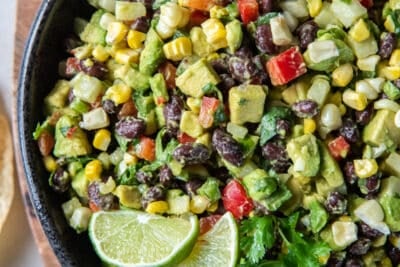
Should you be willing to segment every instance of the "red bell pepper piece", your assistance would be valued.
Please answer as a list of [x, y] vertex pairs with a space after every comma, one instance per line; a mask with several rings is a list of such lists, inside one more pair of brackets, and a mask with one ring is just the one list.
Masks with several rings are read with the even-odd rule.
[[335, 139], [329, 142], [328, 145], [329, 150], [331, 154], [335, 159], [346, 158], [347, 155], [350, 150], [350, 144], [346, 141], [344, 137], [340, 136]]
[[276, 86], [286, 84], [291, 81], [307, 72], [307, 68], [301, 53], [298, 46], [291, 48], [272, 58], [266, 63], [266, 67], [270, 77], [272, 84]]
[[214, 114], [218, 107], [220, 102], [217, 98], [204, 96], [202, 99], [202, 101], [199, 116], [199, 121], [200, 125], [204, 128], [208, 128], [212, 126], [214, 121]]
[[259, 6], [257, 1], [255, 0], [238, 0], [238, 8], [242, 21], [244, 24], [248, 24], [249, 22], [254, 21], [258, 18], [259, 14]]
[[368, 9], [372, 7], [374, 3], [373, 0], [360, 0], [360, 2], [364, 7]]
[[191, 143], [195, 142], [196, 139], [183, 132], [179, 132], [177, 138], [179, 142], [179, 143], [183, 144], [187, 143]]
[[144, 159], [148, 161], [154, 161], [155, 159], [155, 144], [154, 140], [148, 137], [143, 136], [142, 138], [141, 136], [139, 143], [136, 147], [136, 156], [139, 158]]

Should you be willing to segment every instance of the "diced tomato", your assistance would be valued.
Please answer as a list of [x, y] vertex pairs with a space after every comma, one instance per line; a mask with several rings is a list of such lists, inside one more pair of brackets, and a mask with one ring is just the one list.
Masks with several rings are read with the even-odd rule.
[[248, 197], [246, 192], [243, 186], [236, 180], [233, 180], [227, 184], [223, 190], [222, 195], [222, 199], [224, 207], [226, 210], [231, 212], [235, 218], [240, 219], [244, 217], [249, 215], [249, 213], [253, 210], [254, 206], [252, 200]]
[[200, 26], [203, 22], [209, 18], [209, 13], [204, 11], [198, 10], [193, 10], [191, 13], [189, 21], [189, 27]]
[[155, 159], [155, 141], [152, 139], [148, 137], [143, 136], [142, 138], [141, 136], [139, 143], [136, 147], [136, 154], [138, 158], [144, 159], [148, 161], [154, 161]]
[[94, 212], [96, 212], [101, 210], [93, 201], [89, 201], [89, 208]]
[[76, 74], [82, 70], [79, 59], [74, 57], [69, 57], [66, 62], [66, 66], [65, 73], [67, 76], [72, 76]]
[[204, 96], [202, 99], [201, 108], [200, 106], [199, 121], [200, 125], [204, 128], [208, 128], [212, 126], [213, 124], [214, 118], [214, 114], [218, 107], [220, 102], [217, 98]]
[[213, 6], [217, 4], [217, 0], [183, 0], [179, 3], [183, 6], [188, 7], [199, 10], [205, 11], [209, 11]]
[[340, 136], [335, 139], [329, 142], [328, 144], [329, 150], [331, 154], [335, 159], [346, 158], [347, 155], [350, 149], [350, 145], [349, 144], [345, 139], [344, 137]]
[[216, 223], [222, 216], [217, 214], [215, 215], [211, 215], [206, 217], [202, 217], [200, 220], [200, 235], [205, 233], [209, 231]]
[[195, 142], [196, 139], [183, 132], [179, 132], [177, 138], [179, 142], [179, 143], [183, 144], [187, 143], [191, 143]]
[[242, 20], [244, 24], [248, 24], [249, 22], [254, 21], [258, 18], [259, 14], [259, 6], [257, 0], [238, 0], [238, 9]]
[[374, 3], [373, 4], [373, 0], [360, 0], [360, 2], [364, 7], [368, 9], [372, 7]]
[[307, 71], [306, 64], [305, 64], [301, 53], [298, 46], [291, 48], [272, 58], [266, 63], [266, 67], [268, 72], [271, 79], [272, 84], [276, 86], [286, 84], [296, 78], [306, 73]]
[[167, 61], [161, 65], [158, 70], [163, 76], [165, 80], [167, 88], [170, 89], [174, 89], [176, 86], [175, 82], [176, 76], [176, 67], [171, 63]]

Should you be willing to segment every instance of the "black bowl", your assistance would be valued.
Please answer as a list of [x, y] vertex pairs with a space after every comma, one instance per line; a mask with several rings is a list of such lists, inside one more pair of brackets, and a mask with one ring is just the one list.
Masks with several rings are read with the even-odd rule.
[[78, 235], [69, 227], [61, 209], [61, 204], [66, 200], [52, 190], [48, 183], [48, 174], [44, 168], [36, 142], [32, 139], [32, 134], [38, 122], [43, 121], [44, 117], [42, 110], [44, 97], [48, 94], [58, 78], [58, 62], [67, 56], [63, 48], [63, 39], [73, 32], [73, 21], [75, 17], [89, 18], [94, 10], [83, 0], [48, 0], [43, 1], [31, 30], [26, 46], [19, 79], [17, 107], [18, 117], [18, 132], [23, 162], [32, 203], [46, 235], [52, 247], [62, 266], [100, 266], [100, 262], [91, 246], [86, 233]]

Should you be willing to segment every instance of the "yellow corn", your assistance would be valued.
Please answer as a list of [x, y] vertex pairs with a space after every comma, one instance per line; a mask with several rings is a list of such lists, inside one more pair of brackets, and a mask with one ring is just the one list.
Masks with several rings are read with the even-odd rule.
[[120, 49], [116, 51], [115, 55], [115, 59], [117, 63], [122, 64], [138, 63], [139, 61], [140, 52], [138, 50], [128, 49], [130, 48], [126, 48], [124, 49]]
[[306, 120], [305, 118], [303, 122], [304, 128], [304, 134], [310, 134], [314, 133], [314, 132], [316, 129], [316, 124], [314, 120], [312, 119], [306, 118]]
[[165, 201], [156, 201], [149, 203], [147, 207], [146, 208], [146, 212], [156, 214], [154, 213], [162, 214], [167, 212], [169, 208], [168, 203]]
[[95, 160], [90, 161], [85, 167], [84, 173], [86, 178], [87, 179], [91, 181], [97, 180], [101, 178], [100, 177], [102, 170], [102, 165], [100, 160], [95, 159]]
[[218, 208], [218, 202], [215, 202], [209, 206], [206, 210], [209, 212], [215, 212]]
[[144, 42], [146, 38], [146, 34], [142, 32], [133, 30], [129, 30], [127, 37], [127, 42], [129, 47], [133, 49], [138, 49], [142, 47]]
[[119, 84], [116, 84], [108, 88], [105, 94], [105, 98], [112, 100], [116, 105], [118, 105], [126, 102], [130, 99], [132, 95], [132, 88], [122, 83]]
[[340, 91], [336, 91], [335, 93], [330, 95], [328, 99], [327, 103], [331, 103], [336, 105], [339, 106], [342, 102], [342, 93]]
[[360, 93], [350, 89], [347, 89], [343, 94], [343, 102], [348, 106], [356, 110], [361, 111], [365, 109], [368, 103], [367, 98], [363, 93]]
[[210, 18], [219, 18], [229, 16], [229, 13], [227, 9], [221, 6], [215, 5], [210, 9]]
[[159, 22], [156, 27], [156, 30], [160, 37], [164, 39], [171, 37], [177, 28], [181, 28], [185, 26], [189, 21], [190, 16], [190, 12], [187, 8], [180, 6], [174, 2], [168, 2], [160, 7], [160, 13]]
[[338, 107], [339, 107], [340, 114], [342, 115], [342, 116], [346, 114], [347, 109], [345, 105], [341, 103]]
[[138, 160], [138, 158], [136, 156], [126, 152], [123, 157], [123, 162], [128, 165], [133, 165], [137, 164]]
[[208, 133], [205, 133], [201, 135], [197, 138], [195, 142], [198, 143], [202, 144], [208, 147], [209, 148], [211, 148], [211, 137], [210, 133], [206, 132]]
[[226, 30], [224, 26], [220, 20], [214, 18], [210, 18], [205, 21], [201, 24], [204, 34], [205, 32], [207, 42], [212, 45], [215, 50], [219, 50], [218, 49], [227, 47], [226, 32]]
[[128, 26], [127, 26], [121, 22], [112, 22], [108, 25], [106, 37], [106, 42], [110, 44], [113, 44], [121, 42], [125, 37], [128, 32]]
[[109, 130], [105, 129], [99, 129], [95, 134], [93, 141], [93, 146], [97, 149], [102, 151], [106, 151], [111, 141], [111, 134]]
[[353, 69], [351, 64], [347, 63], [348, 64], [344, 64], [335, 69], [332, 73], [332, 83], [334, 86], [343, 87], [347, 86], [351, 81], [353, 78]]
[[380, 77], [383, 77], [389, 80], [395, 80], [400, 78], [400, 66], [385, 66], [381, 68], [380, 68], [378, 72], [378, 76]]
[[392, 53], [392, 54], [389, 61], [389, 65], [392, 66], [400, 66], [400, 49], [395, 49]]
[[358, 159], [360, 160], [355, 160], [353, 161], [354, 165], [355, 173], [359, 178], [367, 178], [377, 173], [378, 169], [378, 165], [375, 159]]
[[200, 110], [201, 102], [201, 100], [197, 98], [196, 98], [191, 97], [187, 98], [186, 104], [187, 104], [191, 111], [195, 113], [195, 114], [199, 114]]
[[366, 40], [370, 37], [370, 31], [367, 25], [363, 19], [359, 19], [349, 31], [349, 35], [356, 41], [358, 42], [362, 42]]
[[194, 195], [196, 196], [193, 196], [190, 202], [190, 211], [196, 214], [200, 214], [206, 211], [207, 208], [210, 204], [210, 202], [207, 197], [202, 196], [198, 195]]
[[106, 48], [100, 45], [98, 45], [93, 49], [92, 54], [93, 58], [100, 62], [105, 62], [109, 57], [110, 56]]
[[46, 169], [48, 172], [52, 172], [56, 170], [57, 168], [57, 164], [55, 159], [51, 156], [45, 156], [43, 159], [44, 165]]
[[163, 48], [164, 54], [166, 58], [175, 61], [179, 61], [183, 59], [185, 57], [192, 55], [192, 45], [191, 40], [187, 37], [180, 37], [169, 42], [163, 46]]
[[387, 16], [385, 21], [384, 23], [384, 27], [385, 27], [387, 31], [392, 32], [396, 31], [395, 30], [395, 25], [393, 21], [391, 16]]
[[307, 0], [307, 5], [310, 16], [314, 18], [315, 17], [319, 14], [322, 8], [322, 0]]

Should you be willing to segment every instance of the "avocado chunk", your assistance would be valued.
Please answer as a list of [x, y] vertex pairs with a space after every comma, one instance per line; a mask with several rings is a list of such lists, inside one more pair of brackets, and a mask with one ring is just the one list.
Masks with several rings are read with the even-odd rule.
[[226, 37], [230, 53], [235, 53], [236, 51], [240, 46], [242, 42], [243, 36], [243, 34], [240, 21], [236, 19], [226, 24], [225, 29], [226, 27]]
[[217, 201], [221, 198], [221, 194], [219, 188], [220, 183], [219, 182], [216, 178], [211, 177], [210, 176], [200, 188], [198, 188], [196, 192], [200, 195], [208, 198], [208, 199], [211, 203], [215, 203]]
[[97, 101], [99, 96], [104, 93], [105, 88], [103, 84], [100, 80], [95, 77], [87, 75], [82, 72], [79, 72], [70, 82], [70, 83], [73, 88], [73, 92], [75, 96], [84, 101], [89, 103], [93, 103]]
[[257, 169], [243, 177], [243, 183], [250, 197], [255, 200], [259, 201], [266, 198], [270, 196], [277, 190], [278, 184], [275, 178], [269, 177], [267, 173], [262, 169]]
[[190, 37], [194, 54], [200, 56], [200, 57], [204, 57], [210, 54], [214, 51], [212, 45], [207, 42], [205, 33], [203, 31], [200, 27], [193, 27], [190, 32]]
[[164, 59], [163, 47], [164, 43], [158, 35], [155, 30], [151, 28], [147, 34], [143, 51], [141, 53], [139, 67], [140, 72], [147, 75], [152, 75], [158, 67], [159, 65]]
[[[91, 146], [88, 141], [87, 137], [84, 131], [79, 128], [77, 120], [67, 115], [63, 115], [58, 121], [56, 125], [55, 136], [55, 142], [54, 155], [57, 157], [74, 157], [86, 155], [91, 152]], [[73, 131], [70, 130], [73, 129]]]
[[214, 70], [210, 64], [203, 58], [187, 68], [181, 75], [177, 77], [176, 82], [177, 87], [185, 94], [197, 98], [201, 98], [204, 94], [203, 88], [208, 84], [212, 84], [215, 85], [219, 83], [220, 79], [218, 75]]
[[310, 203], [310, 226], [313, 233], [317, 233], [321, 231], [326, 224], [329, 216], [327, 212], [321, 204], [316, 200], [315, 200]]
[[379, 196], [380, 198], [386, 196], [393, 196], [400, 195], [400, 178], [395, 176], [391, 176], [387, 178], [381, 180], [381, 184]]
[[247, 159], [243, 165], [239, 167], [235, 166], [227, 161], [223, 159], [222, 160], [222, 161], [225, 166], [231, 174], [235, 177], [243, 177], [248, 174], [252, 172], [253, 170], [257, 169], [257, 165], [252, 161], [249, 159]]
[[131, 67], [127, 65], [122, 65], [124, 66], [117, 67], [114, 72], [114, 78], [116, 79], [120, 79], [126, 84], [136, 90], [143, 91], [149, 88], [150, 87], [150, 83], [149, 82], [150, 76], [146, 74], [139, 72], [138, 70]]
[[120, 186], [117, 186], [113, 193], [115, 195], [119, 198], [119, 202], [124, 206], [130, 208], [136, 209], [140, 209], [141, 207], [141, 195], [140, 191], [137, 186], [122, 185], [118, 185]]
[[387, 196], [387, 195], [380, 198], [379, 201], [383, 209], [385, 216], [384, 215], [384, 220], [389, 227], [391, 231], [396, 232], [400, 231], [400, 197], [396, 196]]
[[85, 176], [84, 170], [81, 170], [81, 171], [77, 173], [77, 175], [72, 177], [71, 186], [80, 198], [87, 199], [88, 197], [88, 187], [90, 182]]
[[199, 122], [198, 117], [194, 112], [190, 111], [184, 111], [181, 118], [180, 125], [180, 130], [185, 133], [194, 138], [196, 138], [200, 136], [204, 131], [203, 127], [201, 126]]
[[391, 148], [395, 146], [400, 144], [400, 128], [397, 128], [394, 123], [395, 112], [386, 109], [382, 109], [377, 111], [377, 112], [373, 118], [366, 126], [363, 131], [363, 135], [362, 137], [364, 142], [372, 146], [379, 146], [383, 143], [387, 148]]
[[189, 196], [185, 194], [182, 190], [178, 189], [171, 189], [167, 191], [166, 201], [168, 202], [169, 210], [168, 208], [168, 213], [178, 215], [186, 213], [190, 211], [190, 200]]
[[151, 89], [153, 93], [154, 101], [158, 106], [163, 104], [164, 103], [168, 102], [169, 98], [169, 96], [167, 90], [166, 83], [164, 77], [161, 73], [157, 73], [149, 80], [150, 86]]
[[280, 185], [274, 193], [270, 196], [258, 202], [264, 206], [270, 211], [275, 211], [277, 210], [289, 200], [291, 199], [292, 195], [291, 191], [284, 185]]
[[317, 143], [317, 140], [315, 136], [311, 134], [306, 134], [290, 140], [287, 145], [287, 151], [290, 158], [293, 162], [294, 167], [294, 171], [295, 171], [304, 176], [311, 177], [317, 175], [320, 168], [320, 154]]
[[400, 156], [397, 152], [393, 152], [389, 154], [389, 155], [384, 161], [382, 165], [382, 169], [386, 172], [390, 174], [395, 176], [400, 177], [400, 166], [399, 164], [400, 160]]
[[322, 177], [327, 181], [328, 185], [332, 188], [336, 188], [342, 185], [344, 182], [343, 174], [339, 166], [337, 161], [332, 157], [327, 148], [325, 144], [321, 142], [318, 142], [318, 145], [321, 156], [321, 160], [320, 171]]
[[104, 10], [97, 10], [92, 16], [90, 21], [85, 27], [83, 31], [79, 35], [82, 41], [86, 42], [87, 43], [105, 45], [106, 43], [105, 39], [107, 31], [102, 28], [101, 28], [99, 23], [101, 18], [105, 12]]
[[46, 96], [44, 100], [45, 106], [45, 113], [49, 115], [53, 113], [55, 111], [64, 108], [67, 104], [68, 95], [70, 91], [71, 88], [69, 82], [65, 80], [59, 80], [54, 87], [50, 93]]
[[241, 125], [247, 122], [256, 123], [260, 122], [263, 114], [264, 109], [264, 105], [266, 97], [266, 93], [261, 85], [253, 85], [249, 84], [247, 85], [243, 85], [236, 87], [231, 88], [229, 91], [229, 105], [231, 122], [235, 124]]

